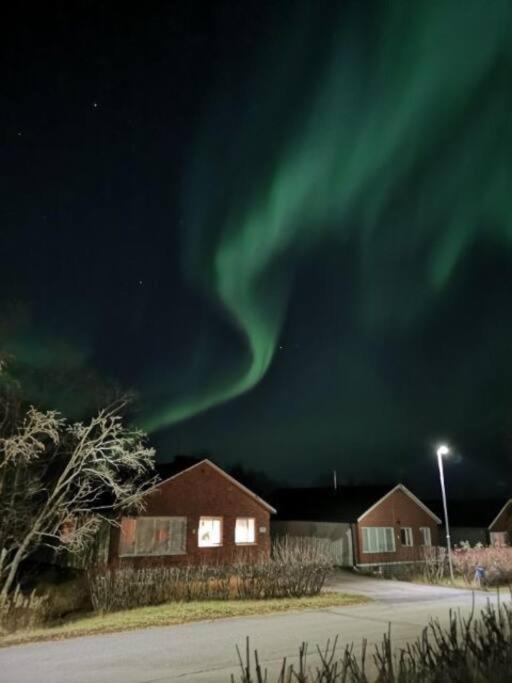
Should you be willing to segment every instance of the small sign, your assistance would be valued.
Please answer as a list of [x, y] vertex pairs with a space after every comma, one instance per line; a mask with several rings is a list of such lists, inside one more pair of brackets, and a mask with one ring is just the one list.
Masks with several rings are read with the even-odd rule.
[[259, 532], [262, 533], [266, 533], [267, 530], [266, 527], [262, 526], [260, 527], [259, 528]]

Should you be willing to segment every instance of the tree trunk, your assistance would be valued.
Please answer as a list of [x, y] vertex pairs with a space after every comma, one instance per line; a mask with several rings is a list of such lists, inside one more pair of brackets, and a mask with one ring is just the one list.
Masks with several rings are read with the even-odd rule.
[[14, 583], [19, 566], [25, 555], [35, 533], [35, 529], [32, 532], [28, 534], [14, 556], [10, 564], [10, 568], [6, 579], [0, 591], [0, 597], [4, 599], [6, 598]]

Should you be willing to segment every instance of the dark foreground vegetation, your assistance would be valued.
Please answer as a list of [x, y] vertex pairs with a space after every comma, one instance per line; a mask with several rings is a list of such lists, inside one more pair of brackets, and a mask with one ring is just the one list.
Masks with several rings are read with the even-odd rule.
[[445, 628], [436, 620], [431, 622], [416, 640], [395, 653], [393, 646], [392, 635], [389, 631], [370, 653], [367, 644], [363, 641], [360, 653], [355, 654], [353, 643], [341, 647], [337, 637], [322, 648], [318, 647], [311, 653], [305, 643], [300, 647], [298, 665], [289, 664], [284, 658], [279, 674], [271, 679], [260, 663], [258, 652], [251, 653], [248, 638], [244, 658], [237, 647], [240, 666], [240, 676], [231, 675], [231, 683], [321, 683], [507, 683], [512, 681], [512, 607], [507, 604], [493, 605], [489, 603], [477, 618], [474, 614], [465, 619], [451, 611], [449, 623]]

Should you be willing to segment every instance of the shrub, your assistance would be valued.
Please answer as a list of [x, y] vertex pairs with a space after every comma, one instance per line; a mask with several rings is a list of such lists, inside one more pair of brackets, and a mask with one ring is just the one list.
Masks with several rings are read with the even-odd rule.
[[172, 601], [182, 601], [216, 599], [225, 599], [229, 597], [231, 575], [221, 566], [199, 566], [195, 567], [167, 567], [127, 568], [108, 568], [90, 572], [88, 577], [91, 599], [94, 610], [105, 612], [159, 604]]
[[323, 587], [328, 574], [332, 567], [332, 562], [325, 551], [325, 545], [320, 538], [285, 537], [273, 542], [270, 560], [254, 564], [241, 564], [235, 565], [235, 579], [239, 599], [249, 599], [310, 596], [318, 594]]
[[73, 613], [87, 610], [91, 608], [91, 604], [88, 584], [85, 576], [81, 575], [73, 578], [55, 583], [45, 582], [39, 583], [36, 590], [38, 595], [45, 594], [47, 603], [46, 612], [46, 616], [49, 621], [54, 621]]
[[463, 577], [465, 581], [469, 582], [473, 581], [476, 567], [481, 565], [485, 570], [485, 583], [488, 585], [497, 585], [512, 582], [512, 547], [495, 547], [493, 546], [485, 547], [478, 545], [473, 548], [467, 543], [455, 549], [452, 554], [452, 561], [455, 572]]
[[411, 548], [410, 561], [402, 564], [382, 564], [372, 571], [367, 571], [364, 573], [380, 576], [386, 578], [390, 578], [402, 580], [420, 580], [429, 583], [438, 583], [448, 575], [448, 558], [446, 549], [443, 547], [430, 546], [428, 547], [421, 547]]
[[92, 604], [95, 610], [104, 612], [174, 601], [183, 601], [217, 599], [262, 599], [306, 596], [319, 594], [332, 565], [323, 552], [321, 543], [316, 543], [314, 539], [285, 538], [273, 545], [271, 558], [250, 563], [242, 559], [230, 565], [207, 565], [176, 567], [149, 566], [144, 568], [108, 568], [91, 571], [88, 577]]
[[422, 548], [424, 563], [422, 566], [422, 571], [423, 579], [429, 583], [436, 583], [438, 582], [448, 575], [448, 555], [446, 547], [433, 546]]
[[[308, 648], [304, 642], [300, 649], [298, 666], [289, 665], [283, 660], [280, 672], [274, 680], [278, 683], [343, 683], [505, 683], [511, 681], [510, 668], [512, 664], [512, 606], [499, 604], [496, 608], [489, 603], [477, 620], [472, 615], [466, 620], [451, 611], [448, 627], [444, 628], [437, 621], [432, 621], [419, 638], [394, 654], [390, 633], [384, 635], [382, 641], [376, 645], [370, 662], [365, 640], [359, 657], [353, 653], [353, 644], [347, 644], [338, 655], [338, 637], [326, 645], [324, 649], [316, 648], [319, 663], [312, 667], [308, 665]], [[244, 662], [237, 646], [241, 673], [238, 679], [241, 683], [270, 683], [267, 673], [261, 664], [256, 650], [252, 662], [248, 638]], [[235, 683], [235, 678], [232, 674], [230, 683]]]
[[[461, 577], [468, 585], [474, 581], [476, 567], [481, 566], [485, 571], [485, 578], [483, 583], [490, 586], [512, 584], [512, 547], [502, 546], [492, 546], [486, 547], [478, 544], [473, 547], [468, 543], [463, 543], [452, 550], [452, 562], [455, 575]], [[375, 572], [384, 577], [408, 580], [421, 580], [431, 583], [438, 583], [449, 577], [447, 552], [445, 547], [426, 547], [417, 549], [415, 560], [403, 565], [384, 565]]]
[[18, 587], [6, 597], [0, 597], [0, 630], [6, 632], [12, 632], [19, 629], [25, 628], [31, 628], [41, 625], [47, 620], [48, 612], [48, 596], [44, 595], [42, 596], [36, 595], [35, 591], [27, 595], [23, 594]]

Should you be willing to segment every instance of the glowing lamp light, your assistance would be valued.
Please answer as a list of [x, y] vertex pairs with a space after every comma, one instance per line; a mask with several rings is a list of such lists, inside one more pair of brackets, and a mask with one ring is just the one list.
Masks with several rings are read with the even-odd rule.
[[443, 444], [439, 446], [437, 450], [437, 456], [440, 457], [448, 455], [450, 453], [450, 449], [444, 444]]

